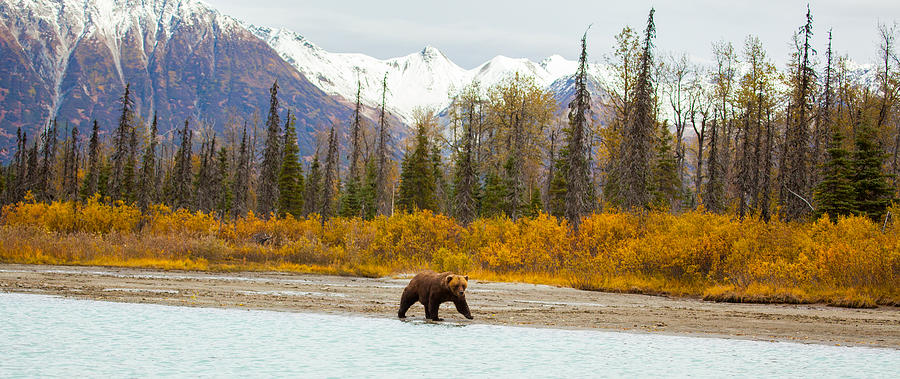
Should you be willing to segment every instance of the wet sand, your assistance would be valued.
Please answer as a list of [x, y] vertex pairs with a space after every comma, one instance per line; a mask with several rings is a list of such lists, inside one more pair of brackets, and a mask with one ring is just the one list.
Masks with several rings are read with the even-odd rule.
[[[696, 299], [595, 292], [552, 286], [470, 280], [467, 299], [475, 320], [469, 321], [457, 313], [450, 302], [441, 307], [440, 314], [447, 322], [616, 331], [777, 341], [900, 348], [900, 308], [850, 309], [818, 305], [776, 305], [715, 303]], [[83, 299], [184, 306], [258, 309], [282, 311], [364, 315], [373, 317], [396, 318], [400, 295], [410, 277], [369, 279], [365, 278], [279, 273], [209, 273], [99, 267], [46, 266], [0, 264], [0, 292], [33, 293]], [[425, 316], [421, 304], [415, 304], [407, 314], [412, 320], [420, 320]]]

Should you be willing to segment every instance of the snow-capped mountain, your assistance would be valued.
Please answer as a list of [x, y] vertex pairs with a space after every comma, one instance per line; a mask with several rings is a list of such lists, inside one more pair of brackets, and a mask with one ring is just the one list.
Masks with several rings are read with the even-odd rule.
[[264, 42], [251, 33], [238, 21], [197, 0], [0, 0], [0, 148], [12, 146], [17, 128], [21, 127], [32, 137], [51, 118], [57, 118], [60, 123], [81, 126], [83, 136], [86, 125], [95, 119], [107, 130], [117, 123], [121, 97], [127, 82], [131, 85], [136, 113], [146, 121], [158, 112], [161, 130], [168, 130], [189, 118], [195, 126], [199, 119], [221, 132], [227, 127], [239, 127], [245, 120], [253, 124], [255, 114], [264, 121], [271, 85], [276, 79], [280, 86], [279, 99], [296, 117], [301, 147], [307, 153], [312, 150], [316, 132], [329, 126], [331, 121], [348, 119], [353, 110], [344, 100], [327, 94], [311, 83]]
[[448, 106], [453, 93], [473, 81], [478, 81], [484, 89], [516, 73], [533, 77], [538, 85], [549, 87], [556, 81], [574, 74], [578, 63], [555, 55], [536, 63], [526, 59], [517, 59], [498, 56], [471, 70], [464, 69], [455, 64], [435, 47], [427, 46], [420, 51], [406, 56], [382, 60], [361, 54], [328, 52], [295, 32], [283, 29], [248, 26], [249, 30], [264, 40], [286, 60], [323, 91], [354, 101], [357, 93], [358, 82], [362, 85], [361, 102], [372, 107], [379, 107], [382, 101], [382, 81], [386, 78], [389, 92], [386, 97], [387, 108], [407, 123], [411, 121], [413, 110], [417, 107], [430, 107], [440, 111]]

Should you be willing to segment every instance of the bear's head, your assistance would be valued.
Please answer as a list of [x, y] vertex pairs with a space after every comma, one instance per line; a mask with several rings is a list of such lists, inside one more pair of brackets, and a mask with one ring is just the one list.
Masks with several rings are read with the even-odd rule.
[[462, 297], [464, 296], [467, 285], [468, 276], [464, 276], [452, 274], [447, 276], [446, 283], [451, 292], [454, 295], [458, 297]]

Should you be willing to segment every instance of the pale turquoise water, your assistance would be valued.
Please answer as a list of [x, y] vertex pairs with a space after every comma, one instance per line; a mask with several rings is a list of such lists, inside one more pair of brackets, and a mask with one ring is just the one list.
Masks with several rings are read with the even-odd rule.
[[900, 366], [900, 351], [896, 350], [606, 332], [525, 328], [479, 325], [428, 324], [398, 320], [316, 314], [178, 307], [76, 300], [38, 295], [0, 293], [0, 377], [344, 377], [576, 377], [692, 376], [701, 377], [897, 377]]

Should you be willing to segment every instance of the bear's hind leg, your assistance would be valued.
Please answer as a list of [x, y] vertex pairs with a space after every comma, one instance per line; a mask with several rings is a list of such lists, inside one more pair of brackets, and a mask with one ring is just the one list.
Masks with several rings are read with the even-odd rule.
[[402, 318], [406, 318], [406, 313], [411, 306], [418, 300], [417, 294], [412, 292], [413, 291], [404, 290], [403, 295], [402, 293], [400, 307], [398, 313], [398, 317], [402, 319]]

